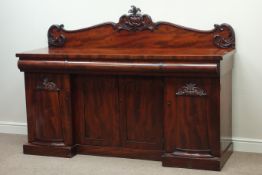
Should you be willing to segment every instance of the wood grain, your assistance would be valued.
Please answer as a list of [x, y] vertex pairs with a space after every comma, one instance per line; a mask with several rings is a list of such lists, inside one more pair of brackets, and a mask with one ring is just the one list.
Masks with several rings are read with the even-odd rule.
[[[145, 77], [121, 77], [119, 81], [120, 103], [120, 109], [122, 132], [122, 138], [123, 146], [126, 147], [142, 149], [155, 149], [162, 150], [163, 137], [162, 130], [162, 119], [161, 115], [163, 114], [163, 79], [159, 78]], [[154, 94], [154, 96], [151, 95]]]
[[75, 100], [80, 100], [82, 107], [77, 110], [75, 115], [79, 120], [78, 126], [80, 130], [79, 134], [80, 140], [79, 144], [85, 144], [101, 146], [120, 146], [119, 120], [119, 116], [118, 111], [119, 111], [118, 100], [118, 82], [116, 78], [109, 76], [95, 77], [97, 76], [88, 76], [84, 77], [82, 76], [76, 78], [77, 82], [75, 91], [79, 92]]
[[232, 78], [233, 56], [235, 52], [235, 34], [233, 28], [227, 24], [217, 25], [211, 30], [205, 31], [188, 28], [166, 22], [154, 22], [149, 15], [141, 13], [140, 9], [133, 6], [129, 14], [121, 16], [119, 22], [115, 23], [110, 22], [78, 30], [70, 31], [64, 29], [63, 25], [52, 25], [48, 31], [48, 47], [31, 51], [15, 54], [19, 57], [18, 66], [19, 70], [25, 73], [25, 82], [28, 129], [28, 143], [23, 146], [24, 154], [70, 157], [78, 153], [85, 154], [123, 157], [156, 160], [162, 161], [163, 166], [167, 166], [213, 170], [220, 170], [232, 153]]

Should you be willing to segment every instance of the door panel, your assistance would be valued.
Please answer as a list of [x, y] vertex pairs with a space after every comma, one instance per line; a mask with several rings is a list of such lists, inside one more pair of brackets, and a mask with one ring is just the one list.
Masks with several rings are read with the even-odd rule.
[[118, 93], [118, 84], [117, 78], [109, 76], [81, 76], [75, 78], [75, 93], [74, 97], [76, 102], [75, 109], [74, 113], [76, 118], [76, 128], [79, 127], [78, 131], [76, 131], [78, 136], [78, 141], [82, 144], [96, 145], [105, 146], [116, 146], [120, 144], [119, 127], [119, 116]]
[[208, 137], [207, 118], [208, 106], [207, 101], [207, 97], [192, 97], [186, 96], [184, 97], [177, 97], [176, 101], [175, 103], [176, 107], [179, 111], [176, 112], [176, 138], [175, 136], [176, 142], [176, 149], [197, 150], [209, 150]]
[[59, 99], [59, 93], [57, 92], [46, 92], [42, 90], [35, 92], [35, 96], [33, 97], [37, 104], [36, 109], [36, 113], [37, 117], [35, 119], [35, 129], [36, 127], [35, 137], [37, 140], [48, 141], [63, 141], [63, 137], [60, 112]]
[[121, 110], [122, 142], [125, 147], [129, 147], [143, 149], [161, 149], [162, 145], [162, 126], [163, 104], [163, 83], [160, 78], [144, 77], [124, 77], [119, 80], [120, 92], [120, 96]]
[[173, 78], [166, 79], [165, 98], [165, 115], [164, 119], [166, 143], [165, 144], [165, 150], [168, 152], [174, 152], [174, 154], [192, 156], [206, 156], [210, 157], [218, 154], [216, 144], [219, 145], [217, 142], [219, 135], [217, 135], [217, 131], [219, 131], [219, 114], [216, 110], [220, 108], [216, 100], [219, 92], [217, 88], [219, 85], [217, 79], [195, 79]]
[[42, 144], [49, 144], [72, 145], [71, 109], [70, 104], [70, 93], [69, 77], [67, 75], [59, 74], [54, 74], [26, 73], [25, 77], [26, 93], [27, 103], [28, 123], [28, 132], [29, 142], [33, 143]]

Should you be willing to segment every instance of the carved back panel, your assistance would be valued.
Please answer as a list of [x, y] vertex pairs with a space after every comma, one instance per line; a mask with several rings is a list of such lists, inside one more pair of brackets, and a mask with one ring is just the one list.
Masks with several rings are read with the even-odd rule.
[[215, 25], [215, 29], [208, 31], [203, 31], [187, 28], [166, 22], [159, 22], [155, 23], [152, 21], [150, 16], [141, 14], [139, 8], [132, 6], [132, 9], [129, 11], [130, 15], [123, 15], [120, 19], [118, 23], [106, 23], [79, 30], [71, 31], [65, 30], [63, 25], [55, 25], [51, 26], [48, 32], [48, 41], [49, 47], [78, 48], [84, 48], [88, 49], [99, 48], [140, 48], [217, 48], [231, 50], [235, 48], [235, 37], [233, 28], [229, 24]]

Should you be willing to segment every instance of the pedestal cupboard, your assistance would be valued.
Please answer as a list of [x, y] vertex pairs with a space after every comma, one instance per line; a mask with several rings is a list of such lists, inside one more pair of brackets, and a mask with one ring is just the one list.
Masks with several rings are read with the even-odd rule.
[[233, 57], [235, 45], [235, 38], [233, 28], [226, 24], [216, 25], [214, 29], [209, 31], [203, 31], [191, 29], [165, 22], [154, 23], [148, 15], [142, 15], [139, 8], [132, 7], [129, 15], [123, 15], [117, 23], [106, 23], [88, 28], [72, 31], [65, 30], [62, 25], [52, 25], [48, 32], [48, 48], [41, 49], [17, 54], [19, 58], [18, 65], [19, 69], [25, 73], [25, 82], [28, 128], [28, 143], [24, 145], [24, 153], [29, 154], [53, 156], [71, 157], [77, 153], [84, 154], [114, 156], [143, 159], [160, 160], [164, 166], [168, 166], [216, 170], [220, 170], [232, 152], [231, 129], [231, 88]]

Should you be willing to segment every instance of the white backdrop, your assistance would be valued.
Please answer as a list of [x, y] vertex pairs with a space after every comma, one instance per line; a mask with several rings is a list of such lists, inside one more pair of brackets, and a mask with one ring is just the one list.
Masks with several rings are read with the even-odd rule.
[[149, 14], [154, 21], [167, 21], [193, 28], [202, 29], [212, 29], [214, 23], [221, 23], [225, 22], [230, 24], [235, 28], [237, 43], [236, 41], [237, 50], [234, 67], [233, 76], [233, 132], [236, 150], [253, 151], [262, 152], [262, 95], [261, 91], [262, 83], [262, 46], [261, 42], [262, 38], [262, 0], [222, 0], [218, 1], [202, 0], [132, 0], [112, 0], [108, 1], [96, 0], [31, 0], [0, 0], [0, 7], [0, 101], [0, 132], [6, 132], [25, 133], [26, 114], [23, 75], [17, 68], [17, 59], [14, 53], [48, 46], [46, 33], [51, 24], [65, 24], [65, 29], [76, 29], [86, 27], [107, 21], [117, 22], [119, 17], [130, 9], [130, 5], [136, 5], [145, 13]]

